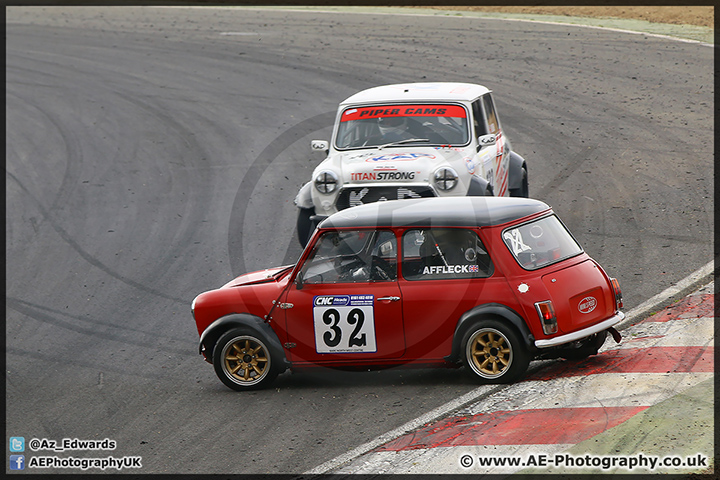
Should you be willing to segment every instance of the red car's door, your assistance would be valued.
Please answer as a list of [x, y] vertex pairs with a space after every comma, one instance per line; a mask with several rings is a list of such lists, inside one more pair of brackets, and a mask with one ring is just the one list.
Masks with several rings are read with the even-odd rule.
[[319, 239], [313, 252], [301, 270], [301, 282], [291, 285], [283, 302], [288, 343], [289, 360], [295, 364], [361, 363], [402, 357], [405, 351], [401, 294], [397, 281], [397, 251], [395, 238], [391, 231], [356, 230], [329, 232]]
[[434, 361], [444, 358], [451, 353], [453, 338], [458, 321], [464, 313], [477, 305], [501, 300], [500, 292], [507, 289], [504, 279], [491, 279], [495, 268], [476, 230], [466, 228], [413, 228], [405, 231], [402, 236], [402, 256], [400, 288], [403, 294], [407, 355], [415, 359]]

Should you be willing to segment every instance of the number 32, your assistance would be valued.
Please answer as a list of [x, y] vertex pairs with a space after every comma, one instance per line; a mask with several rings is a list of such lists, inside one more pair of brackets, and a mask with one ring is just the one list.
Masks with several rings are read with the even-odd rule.
[[[341, 318], [340, 313], [335, 309], [327, 309], [323, 315], [323, 323], [331, 329], [323, 334], [323, 341], [329, 347], [337, 347], [342, 340], [342, 330], [339, 325]], [[350, 325], [355, 325], [355, 327], [350, 335], [348, 342], [348, 349], [356, 346], [361, 347], [367, 344], [365, 334], [360, 335], [365, 319], [365, 315], [362, 310], [358, 308], [350, 310], [345, 321]]]

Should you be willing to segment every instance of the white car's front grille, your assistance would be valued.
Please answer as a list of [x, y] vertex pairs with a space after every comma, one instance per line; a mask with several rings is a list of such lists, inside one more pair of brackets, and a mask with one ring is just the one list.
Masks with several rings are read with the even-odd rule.
[[381, 201], [412, 198], [416, 198], [435, 197], [435, 192], [430, 186], [412, 186], [362, 186], [346, 188], [340, 191], [337, 201], [337, 209], [342, 210], [351, 207], [374, 202]]

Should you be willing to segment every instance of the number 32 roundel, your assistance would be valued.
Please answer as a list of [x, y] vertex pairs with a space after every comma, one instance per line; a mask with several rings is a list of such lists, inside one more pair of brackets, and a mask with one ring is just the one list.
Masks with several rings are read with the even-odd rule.
[[374, 323], [374, 295], [324, 295], [314, 297], [313, 304], [313, 317], [315, 334], [316, 353], [368, 353], [377, 352]]

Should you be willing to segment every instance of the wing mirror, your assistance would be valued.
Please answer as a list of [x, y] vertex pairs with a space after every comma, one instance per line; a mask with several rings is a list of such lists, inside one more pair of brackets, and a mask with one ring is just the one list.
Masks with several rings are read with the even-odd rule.
[[295, 282], [297, 289], [297, 290], [301, 290], [303, 288], [303, 284], [304, 280], [303, 279], [303, 275], [302, 271], [299, 271], [296, 277]]
[[484, 147], [491, 146], [496, 144], [497, 138], [495, 134], [487, 134], [479, 137], [478, 138], [478, 143], [481, 148]]
[[311, 143], [311, 150], [314, 151], [319, 151], [328, 152], [329, 150], [329, 145], [328, 141], [322, 140], [312, 140]]

